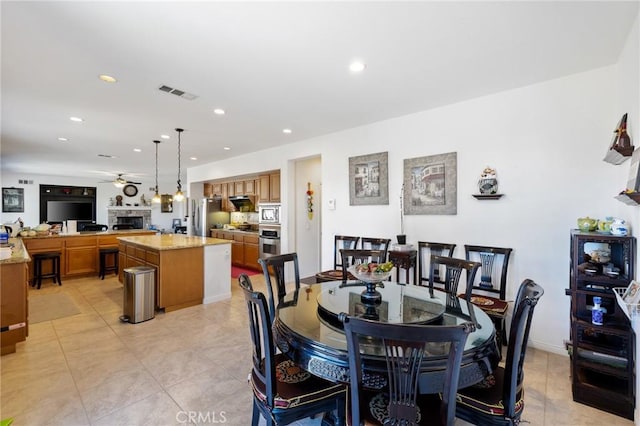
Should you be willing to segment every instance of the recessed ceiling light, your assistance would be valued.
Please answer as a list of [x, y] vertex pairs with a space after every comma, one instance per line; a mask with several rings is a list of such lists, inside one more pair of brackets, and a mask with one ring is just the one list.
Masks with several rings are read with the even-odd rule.
[[287, 128], [285, 128], [284, 130], [283, 128], [283, 133], [287, 134], [291, 134], [292, 132], [292, 130]]
[[134, 148], [133, 151], [136, 152], [141, 152], [143, 151], [139, 148]]
[[114, 83], [118, 81], [113, 77], [108, 75], [107, 75], [99, 75], [99, 79], [105, 82], [110, 83]]
[[228, 147], [224, 147], [223, 149], [229, 151], [227, 150], [231, 150], [231, 148], [227, 146]]
[[164, 134], [160, 136], [162, 139], [170, 139], [170, 137], [171, 136], [167, 135]]
[[197, 157], [189, 157], [191, 158], [189, 159], [194, 161], [198, 159]]
[[349, 70], [354, 73], [358, 73], [363, 71], [366, 67], [366, 66], [363, 62], [355, 61], [349, 65]]
[[82, 122], [85, 121], [81, 118], [79, 117], [75, 117], [73, 116], [69, 118], [71, 121], [78, 122]]
[[58, 140], [61, 141], [68, 141], [68, 139], [63, 137], [59, 137]]
[[217, 115], [223, 115], [225, 114], [225, 110], [219, 108], [215, 108], [217, 109], [214, 109], [214, 113]]

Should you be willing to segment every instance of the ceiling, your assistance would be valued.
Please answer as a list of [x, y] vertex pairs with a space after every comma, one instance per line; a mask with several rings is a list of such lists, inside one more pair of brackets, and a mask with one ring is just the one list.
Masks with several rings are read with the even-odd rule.
[[[182, 127], [182, 178], [186, 181], [186, 168], [498, 92], [615, 63], [638, 11], [638, 2], [480, 2], [148, 2], [1, 2], [2, 69], [1, 164], [3, 172], [86, 177], [99, 181], [121, 172], [131, 180], [153, 179], [155, 166], [154, 141], [163, 133], [172, 137], [159, 145], [160, 179], [177, 175], [177, 127]], [[191, 101], [159, 90], [163, 84], [197, 96]], [[367, 64], [364, 71], [356, 75], [347, 66], [357, 58]], [[117, 78], [117, 83], [105, 83], [97, 77], [103, 73]], [[71, 115], [85, 119], [81, 124], [68, 120]], [[224, 108], [226, 115], [214, 115], [214, 108]]]

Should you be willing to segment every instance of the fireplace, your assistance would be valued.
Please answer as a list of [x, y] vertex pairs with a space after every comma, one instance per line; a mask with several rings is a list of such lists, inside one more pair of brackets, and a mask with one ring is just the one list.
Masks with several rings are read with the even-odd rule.
[[143, 223], [143, 216], [119, 216], [118, 215], [116, 224], [119, 225], [132, 225], [134, 229], [142, 229], [144, 228]]
[[108, 225], [109, 229], [112, 229], [114, 225], [126, 224], [131, 225], [136, 229], [145, 229], [152, 223], [151, 218], [151, 207], [107, 207], [108, 217]]

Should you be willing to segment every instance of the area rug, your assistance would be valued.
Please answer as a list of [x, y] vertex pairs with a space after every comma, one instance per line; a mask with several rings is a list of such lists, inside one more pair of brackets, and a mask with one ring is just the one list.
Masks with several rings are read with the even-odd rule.
[[240, 267], [232, 266], [231, 273], [231, 277], [233, 278], [237, 278], [241, 274], [245, 274], [249, 276], [258, 275], [262, 274], [261, 273], [261, 272], [254, 270], [242, 268]]
[[63, 293], [55, 293], [57, 294], [35, 295], [29, 295], [29, 323], [33, 324], [36, 323], [62, 318], [78, 314], [81, 312], [70, 296]]

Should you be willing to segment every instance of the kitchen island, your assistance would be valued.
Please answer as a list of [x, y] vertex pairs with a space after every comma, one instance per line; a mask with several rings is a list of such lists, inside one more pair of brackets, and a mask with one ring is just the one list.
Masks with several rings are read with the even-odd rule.
[[153, 266], [156, 270], [156, 308], [170, 311], [205, 303], [210, 303], [231, 298], [230, 276], [231, 272], [231, 242], [223, 239], [188, 236], [180, 234], [167, 234], [147, 236], [119, 236], [119, 278], [124, 284], [124, 269], [136, 266]]
[[31, 260], [20, 238], [10, 238], [9, 243], [12, 248], [11, 256], [0, 260], [0, 320], [1, 330], [0, 337], [1, 355], [16, 352], [16, 343], [24, 341], [28, 334], [28, 311], [27, 307], [28, 281], [28, 265]]

